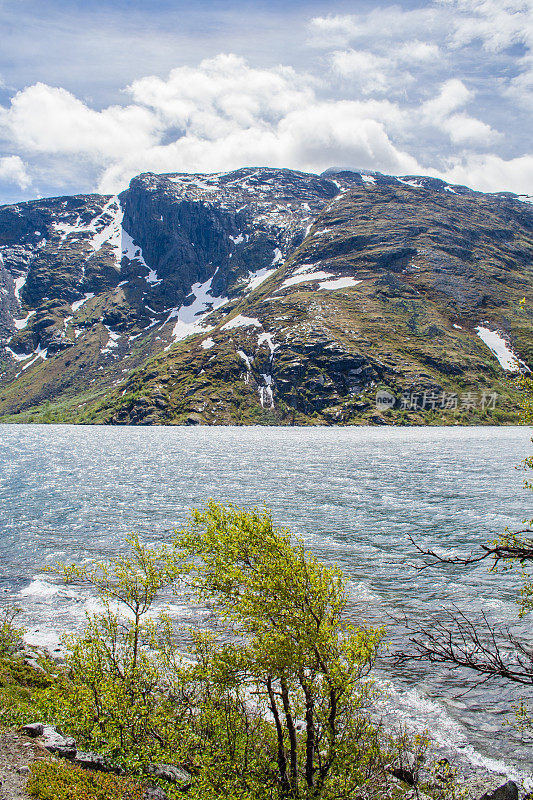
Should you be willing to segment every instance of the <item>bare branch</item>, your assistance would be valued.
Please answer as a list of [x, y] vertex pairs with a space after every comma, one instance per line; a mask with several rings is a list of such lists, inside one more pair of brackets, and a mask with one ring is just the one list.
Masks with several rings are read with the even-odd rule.
[[404, 663], [408, 661], [427, 661], [431, 663], [446, 663], [458, 667], [465, 667], [490, 678], [502, 677], [513, 682], [528, 685], [533, 685], [533, 649], [520, 640], [506, 628], [498, 628], [491, 624], [483, 612], [481, 620], [474, 621], [455, 608], [454, 612], [446, 612], [442, 617], [433, 619], [428, 627], [422, 630], [406, 619], [404, 623], [407, 630], [411, 649], [395, 653], [396, 663]]
[[[416, 568], [422, 570], [439, 563], [443, 564], [466, 565], [478, 563], [490, 557], [495, 561], [494, 567], [499, 561], [507, 561], [516, 560], [522, 563], [533, 560], [533, 540], [518, 541], [508, 544], [504, 542], [491, 546], [481, 545], [482, 554], [476, 556], [473, 550], [466, 559], [455, 556], [445, 557], [430, 549], [424, 549], [417, 544], [411, 535], [407, 537], [419, 553], [426, 557], [423, 563]], [[513, 540], [519, 536], [532, 533], [530, 528], [512, 533], [509, 538]]]

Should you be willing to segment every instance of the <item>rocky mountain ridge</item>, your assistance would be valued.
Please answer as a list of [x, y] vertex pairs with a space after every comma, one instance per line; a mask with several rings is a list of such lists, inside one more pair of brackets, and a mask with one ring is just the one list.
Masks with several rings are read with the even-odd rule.
[[[119, 197], [90, 195], [39, 200], [0, 208], [0, 413], [3, 419], [137, 424], [202, 423], [325, 424], [363, 422], [513, 422], [518, 396], [508, 375], [533, 368], [533, 205], [507, 192], [490, 196], [428, 177], [397, 178], [376, 173], [329, 171], [320, 176], [269, 168], [246, 168], [212, 175], [140, 174]], [[394, 399], [376, 407], [377, 390], [387, 391]]]

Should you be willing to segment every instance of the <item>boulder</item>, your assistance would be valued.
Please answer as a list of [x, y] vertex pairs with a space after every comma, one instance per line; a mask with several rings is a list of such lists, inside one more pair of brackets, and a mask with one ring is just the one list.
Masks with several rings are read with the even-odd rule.
[[44, 731], [44, 725], [41, 723], [35, 722], [37, 723], [32, 723], [22, 726], [21, 731], [24, 734], [33, 738], [43, 735]]
[[77, 752], [75, 739], [71, 737], [65, 737], [60, 734], [55, 727], [46, 725], [43, 730], [44, 743], [47, 750], [54, 754], [71, 760], [75, 757]]
[[25, 661], [26, 665], [30, 666], [34, 671], [44, 674], [46, 674], [46, 670], [39, 664], [35, 658], [25, 657]]
[[148, 764], [145, 769], [145, 773], [153, 777], [167, 781], [178, 785], [183, 789], [189, 788], [192, 782], [192, 778], [190, 774], [181, 768], [170, 765], [162, 764]]
[[169, 800], [167, 795], [165, 793], [160, 787], [156, 786], [149, 786], [144, 790], [143, 800]]
[[519, 800], [519, 793], [517, 784], [514, 781], [510, 780], [493, 791], [485, 793], [479, 800]]
[[392, 767], [388, 770], [392, 775], [401, 781], [411, 786], [415, 786], [415, 780], [413, 772], [411, 770], [401, 767]]
[[71, 759], [73, 763], [85, 769], [109, 773], [119, 773], [122, 771], [110, 765], [102, 755], [91, 751], [77, 751], [75, 756]]

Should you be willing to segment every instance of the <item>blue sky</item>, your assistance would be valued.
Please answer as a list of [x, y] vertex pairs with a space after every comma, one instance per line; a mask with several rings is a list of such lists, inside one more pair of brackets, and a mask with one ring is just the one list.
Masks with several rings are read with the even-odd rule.
[[268, 2], [182, 2], [121, 0], [80, 3], [69, 0], [4, 0], [0, 5], [0, 203], [43, 196], [94, 191], [113, 193], [125, 188], [132, 176], [142, 171], [224, 171], [242, 166], [273, 165], [318, 172], [332, 165], [402, 174], [434, 174], [487, 191], [509, 190], [533, 194], [533, 146], [531, 140], [533, 100], [533, 0], [431, 0], [427, 2], [302, 2], [275, 0]]

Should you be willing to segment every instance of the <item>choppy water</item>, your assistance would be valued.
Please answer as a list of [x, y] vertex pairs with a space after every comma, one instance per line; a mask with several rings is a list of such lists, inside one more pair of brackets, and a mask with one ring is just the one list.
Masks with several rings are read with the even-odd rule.
[[[124, 534], [135, 529], [146, 541], [161, 542], [186, 519], [188, 510], [209, 498], [271, 508], [276, 521], [302, 536], [320, 557], [338, 562], [350, 580], [353, 616], [375, 621], [404, 615], [425, 621], [431, 613], [454, 604], [473, 613], [485, 610], [492, 620], [516, 623], [516, 584], [511, 576], [489, 574], [484, 564], [468, 568], [416, 570], [417, 557], [406, 536], [412, 534], [420, 544], [464, 553], [533, 515], [529, 493], [522, 488], [524, 475], [515, 468], [531, 452], [530, 429], [522, 428], [132, 428], [0, 425], [0, 587], [4, 596], [24, 606], [30, 641], [52, 644], [62, 630], [79, 626], [95, 600], [79, 592], [54, 585], [41, 569], [56, 559], [103, 558], [121, 548]], [[510, 729], [502, 726], [511, 701], [520, 695], [504, 683], [472, 687], [465, 674], [415, 665], [399, 671], [384, 663], [379, 674], [391, 693], [383, 708], [389, 716], [426, 728], [445, 746], [458, 751], [463, 759], [499, 768], [530, 770], [530, 751]], [[175, 614], [193, 619], [197, 611], [176, 605]], [[393, 634], [401, 635], [401, 627], [388, 622]]]

